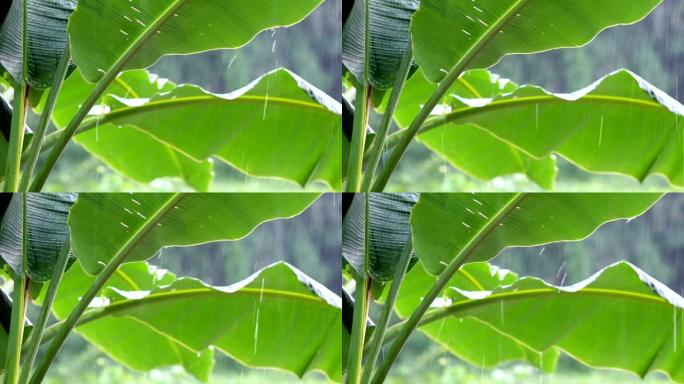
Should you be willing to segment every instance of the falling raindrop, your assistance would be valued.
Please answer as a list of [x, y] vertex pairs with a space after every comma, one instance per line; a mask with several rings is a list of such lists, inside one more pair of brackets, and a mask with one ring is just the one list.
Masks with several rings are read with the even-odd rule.
[[254, 347], [253, 345], [254, 350], [253, 351], [255, 356], [257, 353], [258, 338], [259, 326], [259, 313], [260, 309], [258, 307], [256, 310], [254, 334], [253, 336], [254, 340]]

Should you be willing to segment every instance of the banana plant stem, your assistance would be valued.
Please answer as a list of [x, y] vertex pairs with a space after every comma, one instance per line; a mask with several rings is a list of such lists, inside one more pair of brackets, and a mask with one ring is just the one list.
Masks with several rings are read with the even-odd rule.
[[365, 192], [369, 192], [372, 184], [373, 178], [379, 162], [385, 142], [388, 136], [389, 128], [401, 94], [411, 68], [411, 64], [413, 60], [412, 46], [410, 43], [403, 57], [388, 104], [384, 113], [372, 147], [370, 151], [370, 160], [366, 167], [366, 169], [361, 190]]
[[370, 383], [376, 384], [383, 383], [395, 361], [409, 337], [416, 328], [425, 314], [429, 309], [435, 299], [443, 290], [460, 267], [467, 261], [473, 251], [477, 249], [482, 242], [498, 225], [526, 196], [525, 194], [516, 194], [493, 216], [489, 222], [477, 231], [477, 232], [457, 254], [438, 277], [435, 283], [424, 297], [419, 305], [414, 311], [405, 323], [396, 339], [392, 344], [382, 364]]
[[14, 384], [18, 383], [22, 340], [23, 339], [26, 311], [27, 291], [28, 280], [23, 272], [15, 282], [15, 286], [13, 294], [13, 298], [9, 339], [7, 349], [7, 355], [5, 379], [5, 384]]
[[11, 125], [10, 137], [7, 156], [7, 163], [4, 192], [16, 192], [19, 187], [19, 179], [21, 159], [21, 155], [24, 139], [24, 130], [26, 119], [28, 97], [27, 96], [29, 88], [22, 79], [19, 85], [15, 87]]
[[370, 286], [371, 282], [368, 272], [370, 232], [370, 193], [363, 194], [365, 204], [364, 235], [364, 269], [356, 279], [356, 287], [352, 329], [352, 333], [350, 337], [350, 342], [347, 372], [345, 384], [359, 384], [361, 379], [362, 369], [363, 353], [370, 303], [370, 297], [371, 293]]
[[35, 360], [49, 316], [51, 308], [55, 298], [68, 261], [71, 248], [69, 236], [67, 236], [56, 262], [46, 295], [42, 305], [39, 317], [34, 327], [28, 342], [29, 347], [23, 363], [19, 383], [27, 383], [32, 366]]
[[26, 275], [28, 241], [27, 198], [26, 194], [22, 195], [22, 234], [22, 263], [17, 277], [14, 281], [13, 300], [12, 305], [10, 329], [8, 340], [5, 379], [5, 384], [17, 384], [20, 372], [21, 349], [23, 342], [23, 338], [27, 306], [28, 285], [29, 281]]
[[29, 149], [27, 160], [21, 180], [20, 187], [20, 191], [28, 191], [30, 181], [38, 159], [46, 133], [50, 118], [55, 106], [58, 94], [64, 80], [69, 64], [71, 58], [69, 44], [67, 44], [58, 65], [54, 80], [52, 85], [44, 108], [42, 113]]
[[437, 89], [423, 107], [416, 117], [402, 135], [400, 141], [392, 152], [388, 161], [372, 188], [372, 192], [382, 192], [386, 186], [390, 178], [407, 149], [409, 145], [418, 133], [423, 124], [430, 115], [435, 107], [443, 98], [453, 84], [468, 67], [480, 51], [517, 12], [520, 8], [524, 7], [529, 0], [517, 0], [494, 22], [489, 27], [458, 60], [440, 83]]
[[370, 99], [370, 88], [364, 85], [358, 85], [355, 103], [354, 120], [351, 146], [350, 150], [349, 165], [347, 179], [347, 192], [358, 192], [361, 188], [363, 161], [363, 156], [365, 147], [366, 135], [366, 129], [369, 115]]
[[157, 30], [173, 17], [175, 11], [186, 3], [187, 0], [173, 1], [156, 20], [154, 20], [144, 31], [102, 76], [93, 90], [66, 127], [61, 133], [55, 145], [49, 153], [45, 161], [42, 165], [31, 186], [30, 191], [39, 193], [70, 140], [76, 132], [81, 123], [111, 83], [126, 66], [129, 62], [156, 33]]
[[184, 196], [183, 194], [175, 194], [150, 217], [117, 252], [103, 270], [98, 274], [96, 279], [64, 322], [48, 347], [43, 358], [38, 365], [29, 382], [32, 384], [40, 384], [68, 335], [74, 327], [92, 300], [98, 293], [109, 279], [135, 248], [166, 214], [172, 210]]
[[354, 311], [348, 363], [347, 374], [345, 382], [348, 384], [356, 384], [360, 383], [362, 368], [363, 349], [365, 337], [370, 295], [369, 282], [367, 275], [363, 277], [359, 278], [356, 285]]
[[27, 106], [29, 87], [27, 83], [28, 59], [28, 0], [22, 0], [22, 62], [20, 75], [14, 88], [13, 110], [12, 115], [10, 137], [7, 153], [7, 164], [4, 189], [5, 192], [17, 192], [19, 185], [19, 178], [21, 163], [21, 155], [23, 150], [24, 130], [26, 120]]
[[361, 383], [369, 383], [376, 362], [383, 344], [384, 337], [389, 323], [394, 305], [400, 288], [408, 269], [413, 251], [412, 240], [410, 234], [395, 271], [395, 273], [387, 299], [384, 305], [380, 320], [376, 327], [370, 344], [372, 348], [367, 355], [368, 356], [364, 368]]

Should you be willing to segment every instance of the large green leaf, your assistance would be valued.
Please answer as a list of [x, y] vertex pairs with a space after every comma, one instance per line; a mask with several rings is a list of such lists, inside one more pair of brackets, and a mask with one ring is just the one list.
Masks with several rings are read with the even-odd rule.
[[[208, 381], [214, 362], [212, 349], [208, 348], [198, 352], [190, 349], [172, 338], [156, 331], [141, 322], [125, 317], [104, 317], [77, 327], [76, 331], [89, 342], [95, 345], [119, 363], [136, 370], [145, 371], [171, 365], [179, 365], [184, 367], [186, 371], [202, 381]], [[149, 291], [158, 287], [172, 284], [175, 280], [175, 275], [140, 262], [135, 262], [122, 265], [106, 283], [105, 290], [112, 289], [127, 291]], [[78, 303], [81, 296], [96, 279], [86, 274], [78, 262], [63, 276], [52, 310], [57, 319], [64, 319]], [[95, 301], [101, 304], [106, 303], [107, 299], [103, 292]]]
[[[132, 327], [165, 336], [171, 342], [184, 346], [193, 355], [197, 352], [211, 350], [212, 345], [247, 366], [279, 368], [301, 376], [312, 370], [323, 372], [332, 380], [339, 381], [341, 377], [341, 299], [323, 286], [295, 268], [281, 262], [268, 267], [233, 285], [225, 287], [213, 287], [191, 278], [179, 279], [169, 285], [149, 290], [133, 290], [114, 286], [107, 290], [107, 297], [111, 302], [94, 312], [101, 311], [92, 320], [85, 314], [86, 323], [77, 328], [79, 332], [111, 347], [118, 346], [116, 353], [130, 361], [137, 357], [157, 363], [156, 351], [146, 349], [146, 340], [133, 337], [120, 338], [119, 322], [124, 321]], [[284, 353], [284, 346], [297, 353]]]
[[[128, 53], [135, 53], [127, 62], [124, 69], [138, 69], [148, 67], [165, 54], [186, 54], [221, 48], [237, 48], [247, 43], [258, 33], [266, 29], [295, 24], [301, 20], [320, 4], [323, 0], [295, 0], [281, 1], [263, 0], [241, 1], [209, 0], [160, 0], [139, 2], [117, 1], [81, 0], [71, 18], [68, 28], [73, 58], [88, 81], [95, 82], [121, 58]], [[93, 38], [93, 31], [97, 31], [97, 38]]]
[[[636, 75], [626, 70], [620, 70], [601, 79], [588, 87], [571, 94], [553, 94], [535, 86], [524, 86], [509, 94], [496, 97], [484, 105], [464, 99], [454, 99], [451, 112], [428, 121], [421, 136], [437, 142], [443, 134], [450, 138], [455, 132], [464, 131], [463, 124], [470, 126], [467, 130], [481, 128], [535, 158], [546, 157], [553, 152], [560, 154], [579, 166], [590, 171], [625, 174], [641, 181], [653, 174], [662, 175], [675, 185], [684, 186], [684, 106]], [[490, 158], [486, 167], [498, 165], [505, 167], [505, 159]], [[444, 145], [462, 147], [455, 141], [445, 141]], [[482, 150], [478, 146], [474, 146], [473, 151]]]
[[244, 237], [263, 221], [295, 216], [304, 210], [317, 198], [318, 194], [277, 194], [271, 193], [255, 194], [241, 193], [219, 194], [142, 194], [81, 194], [69, 215], [69, 222], [73, 252], [88, 273], [94, 274], [100, 271], [103, 267], [161, 208], [175, 200], [173, 208], [165, 211], [156, 224], [148, 229], [127, 258], [129, 262], [149, 259], [165, 246], [185, 246], [221, 240], [235, 240]]
[[[419, 4], [419, 0], [368, 0], [370, 8], [369, 76], [368, 81], [376, 89], [387, 89], [393, 86], [403, 56], [410, 44], [409, 24], [412, 16]], [[342, 52], [344, 66], [358, 79], [363, 79], [364, 75], [365, 51], [365, 35], [366, 31], [365, 14], [366, 1], [356, 1], [344, 26]]]
[[[517, 340], [499, 332], [490, 325], [475, 318], [448, 316], [425, 324], [418, 329], [431, 339], [445, 347], [448, 351], [460, 359], [477, 366], [491, 368], [508, 361], [527, 361], [547, 372], [553, 371], [559, 356], [558, 350], [551, 348], [542, 354]], [[486, 263], [469, 263], [462, 267], [449, 283], [449, 289], [457, 288], [468, 291], [491, 291], [513, 283], [517, 280], [517, 275], [509, 271], [497, 268]], [[399, 293], [395, 306], [396, 313], [402, 318], [407, 318], [421, 302], [424, 295], [436, 281], [435, 277], [427, 274], [420, 264], [415, 266], [406, 276]], [[441, 306], [450, 304], [450, 295], [445, 292], [440, 299]], [[389, 336], [393, 335], [396, 328], [391, 330]]]
[[[556, 163], [551, 155], [534, 157], [497, 138], [490, 133], [465, 120], [463, 123], [455, 123], [428, 130], [417, 136], [418, 141], [424, 144], [434, 152], [448, 160], [453, 166], [465, 173], [479, 179], [490, 180], [496, 177], [514, 173], [524, 173], [529, 178], [544, 188], [551, 189], [557, 172]], [[442, 113], [446, 114], [459, 107], [459, 99], [477, 99], [480, 104], [482, 99], [489, 99], [513, 92], [518, 88], [517, 84], [501, 78], [484, 70], [471, 70], [462, 74], [449, 90], [442, 102], [433, 113]], [[436, 91], [437, 85], [427, 81], [420, 70], [406, 83], [393, 118], [401, 128], [407, 127], [423, 107], [424, 102]]]
[[344, 218], [342, 241], [342, 255], [347, 261], [358, 273], [363, 274], [367, 273], [374, 281], [383, 282], [391, 280], [394, 276], [395, 270], [407, 240], [410, 235], [409, 215], [417, 199], [416, 194], [392, 194], [370, 193], [369, 198], [369, 243], [368, 266], [365, 265], [366, 213], [366, 195], [360, 193], [355, 195]]
[[[197, 191], [208, 191], [213, 174], [210, 160], [197, 161], [171, 146], [160, 141], [131, 125], [118, 125], [104, 121], [102, 115], [116, 105], [122, 105], [112, 95], [123, 98], [138, 99], [149, 98], [158, 94], [172, 91], [176, 87], [173, 83], [142, 70], [132, 70], [121, 73], [110, 85], [94, 111], [95, 127], [93, 131], [76, 136], [75, 140], [95, 156], [115, 170], [135, 180], [146, 183], [161, 177], [176, 177], [182, 179]], [[59, 94], [52, 118], [57, 127], [65, 127], [96, 86], [87, 82], [77, 69], [65, 82]]]
[[[296, 182], [303, 186], [310, 182], [320, 180], [336, 190], [341, 188], [341, 107], [339, 103], [298, 76], [284, 69], [278, 69], [260, 78], [243, 88], [225, 95], [212, 94], [196, 86], [184, 85], [144, 100], [116, 98], [110, 100], [111, 109], [108, 113], [92, 117], [84, 121], [82, 132], [76, 138], [87, 147], [115, 155], [122, 143], [106, 136], [122, 134], [114, 132], [122, 125], [145, 133], [147, 140], [154, 138], [188, 157], [187, 161], [205, 161], [211, 157], [217, 157], [249, 175], [277, 177]], [[107, 137], [98, 142], [97, 132]], [[123, 158], [119, 162], [124, 163], [131, 160]], [[98, 126], [99, 130], [91, 129]]]
[[[68, 40], [66, 30], [69, 17], [76, 6], [77, 0], [25, 0], [28, 4], [28, 37], [27, 68], [26, 81], [31, 88], [42, 89], [49, 88], [52, 83], [59, 62]], [[21, 79], [24, 56], [23, 38], [24, 34], [23, 12], [24, 0], [4, 0], [12, 3], [10, 10], [0, 29], [0, 64], [17, 80]]]
[[663, 195], [654, 193], [570, 193], [548, 194], [540, 193], [518, 194], [422, 194], [412, 213], [411, 221], [415, 251], [429, 273], [437, 275], [457, 256], [461, 262], [487, 261], [507, 247], [537, 245], [560, 241], [580, 240], [586, 237], [605, 222], [636, 217], [652, 206]]
[[642, 0], [636, 1], [604, 0], [599, 3], [593, 0], [480, 0], [476, 1], [423, 0], [411, 23], [415, 59], [425, 72], [427, 78], [433, 82], [439, 82], [456, 63], [460, 63], [463, 69], [486, 68], [496, 63], [502, 56], [512, 53], [529, 53], [564, 47], [578, 47], [588, 42], [603, 29], [614, 25], [634, 23], [649, 14], [662, 0]]
[[684, 382], [684, 369], [681, 362], [684, 357], [684, 340], [681, 333], [684, 314], [684, 299], [658, 281], [627, 262], [620, 262], [605, 269], [585, 280], [568, 287], [553, 286], [535, 278], [522, 278], [513, 284], [489, 291], [471, 292], [454, 287], [447, 291], [453, 303], [435, 311], [451, 315], [452, 319], [472, 317], [489, 324], [500, 332], [537, 351], [555, 347], [588, 365], [595, 367], [617, 368], [630, 371], [642, 377], [653, 371], [664, 371], [675, 381]]
[[[30, 193], [27, 197], [27, 210], [28, 230], [27, 239], [28, 244], [26, 273], [31, 280], [41, 282], [49, 280], [52, 276], [54, 266], [68, 234], [67, 219], [69, 211], [76, 199], [76, 195], [71, 193], [47, 194]], [[0, 255], [5, 261], [17, 273], [22, 270], [23, 259], [22, 255], [24, 236], [24, 209], [23, 194], [17, 193], [12, 196], [11, 201], [5, 212], [0, 230]]]

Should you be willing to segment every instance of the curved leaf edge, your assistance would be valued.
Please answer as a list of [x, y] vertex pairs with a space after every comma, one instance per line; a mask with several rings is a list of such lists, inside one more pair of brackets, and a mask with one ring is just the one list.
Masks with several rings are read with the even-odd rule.
[[[571, 93], [554, 93], [538, 86], [532, 85], [522, 85], [516, 90], [491, 99], [489, 103], [483, 104], [481, 99], [473, 99], [461, 97], [457, 95], [450, 95], [470, 108], [485, 108], [491, 103], [499, 99], [512, 95], [521, 90], [535, 89], [542, 92], [547, 96], [570, 102], [578, 101], [601, 85], [604, 80], [613, 76], [624, 74], [632, 78], [637, 85], [657, 103], [669, 111], [684, 119], [684, 105], [680, 104], [677, 100], [628, 69], [620, 68], [598, 79], [589, 85]], [[560, 156], [574, 166], [584, 171], [596, 174], [625, 176], [642, 184], [651, 175], [660, 177], [673, 187], [684, 187], [675, 184], [671, 177], [661, 172], [651, 172], [651, 169], [640, 175], [635, 175], [613, 171], [597, 170], [578, 161], [554, 150], [542, 154], [533, 153], [510, 140], [503, 138], [485, 127], [474, 123], [467, 123], [482, 130], [498, 140], [520, 151], [526, 155], [538, 160], [551, 155]], [[489, 181], [468, 174], [447, 159], [455, 167], [469, 176], [480, 180]], [[449, 121], [444, 123], [430, 128], [442, 127], [449, 124]], [[658, 158], [650, 164], [655, 165]], [[429, 146], [424, 144], [428, 149], [432, 150]], [[438, 117], [441, 115], [433, 115]]]

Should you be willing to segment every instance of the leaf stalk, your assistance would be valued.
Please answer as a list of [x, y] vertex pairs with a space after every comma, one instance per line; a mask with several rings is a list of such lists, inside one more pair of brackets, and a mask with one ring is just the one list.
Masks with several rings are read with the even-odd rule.
[[68, 234], [56, 262], [46, 295], [42, 305], [38, 320], [34, 327], [29, 340], [27, 354], [23, 363], [19, 382], [24, 383], [28, 381], [31, 369], [36, 357], [44, 333], [48, 318], [62, 278], [64, 274], [71, 250], [70, 239]]
[[405, 276], [408, 269], [413, 251], [412, 241], [412, 237], [410, 234], [405, 245], [394, 275], [386, 302], [385, 302], [379, 323], [377, 324], [370, 344], [371, 348], [367, 355], [367, 360], [363, 372], [361, 382], [365, 384], [369, 382], [380, 351], [382, 347], [384, 338], [388, 327], [394, 305]]
[[407, 149], [409, 145], [418, 133], [423, 124], [431, 114], [433, 110], [446, 94], [453, 84], [467, 68], [480, 51], [519, 10], [526, 5], [528, 0], [517, 0], [486, 30], [454, 65], [439, 84], [437, 89], [431, 96], [407, 129], [404, 132], [398, 144], [392, 152], [388, 161], [372, 188], [372, 192], [382, 192], [390, 178]]
[[27, 160], [21, 180], [20, 186], [20, 190], [26, 192], [28, 191], [31, 178], [39, 157], [46, 133], [50, 118], [54, 109], [58, 95], [66, 75], [68, 69], [71, 56], [70, 51], [69, 44], [67, 44], [59, 62], [53, 83], [50, 90], [45, 106], [39, 121], [27, 156]]
[[145, 43], [153, 37], [158, 29], [173, 17], [174, 12], [184, 4], [186, 0], [176, 0], [169, 5], [162, 14], [149, 25], [144, 31], [105, 73], [100, 79], [93, 90], [64, 130], [61, 133], [55, 145], [49, 153], [47, 158], [40, 169], [36, 177], [31, 185], [30, 191], [35, 192], [39, 192], [43, 187], [46, 181], [67, 145], [76, 132], [81, 123], [112, 82], [125, 67], [132, 58], [138, 53]]
[[369, 153], [370, 159], [366, 169], [362, 186], [362, 191], [369, 192], [371, 187], [374, 175], [379, 163], [380, 158], [389, 132], [389, 127], [411, 68], [411, 64], [413, 60], [412, 46], [410, 43], [403, 57], [388, 104], [385, 111], [372, 147]]
[[99, 274], [93, 283], [67, 318], [50, 344], [43, 358], [38, 365], [29, 383], [34, 384], [40, 384], [68, 335], [75, 326], [82, 315], [92, 300], [99, 292], [109, 279], [135, 248], [166, 214], [172, 210], [184, 196], [183, 194], [174, 194], [139, 228], [117, 252], [111, 260]]
[[440, 274], [428, 293], [424, 296], [421, 302], [405, 323], [396, 339], [390, 348], [382, 364], [370, 383], [376, 384], [383, 383], [386, 378], [388, 373], [412, 332], [416, 329], [421, 319], [429, 309], [432, 303], [443, 290], [460, 267], [466, 262], [472, 253], [487, 237], [498, 225], [526, 196], [526, 194], [516, 194], [490, 219], [488, 223], [481, 228], [455, 256], [445, 269]]
[[5, 384], [17, 384], [20, 372], [21, 348], [23, 341], [27, 305], [28, 287], [29, 281], [26, 274], [28, 239], [27, 206], [27, 195], [23, 193], [22, 224], [22, 260], [21, 269], [18, 273], [17, 277], [14, 281], [13, 298], [11, 316], [10, 331], [8, 339], [5, 380]]

